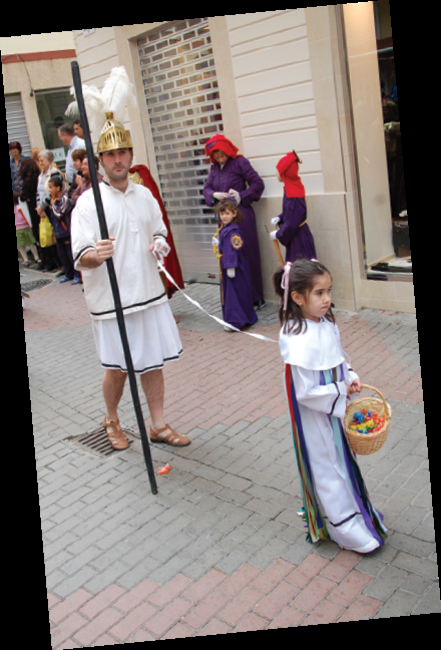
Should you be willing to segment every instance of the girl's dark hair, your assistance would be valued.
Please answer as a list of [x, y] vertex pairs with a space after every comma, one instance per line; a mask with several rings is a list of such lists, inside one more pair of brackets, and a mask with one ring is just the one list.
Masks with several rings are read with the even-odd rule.
[[[307, 323], [302, 315], [300, 307], [295, 303], [291, 297], [291, 293], [295, 291], [305, 297], [311, 292], [314, 286], [316, 277], [327, 273], [331, 275], [328, 269], [318, 261], [305, 259], [299, 259], [292, 264], [289, 275], [289, 281], [287, 311], [284, 310], [284, 298], [285, 292], [282, 286], [282, 281], [285, 271], [285, 267], [280, 267], [273, 276], [273, 283], [276, 293], [281, 299], [281, 305], [279, 311], [279, 319], [285, 333], [299, 334], [305, 328], [306, 332]], [[324, 317], [335, 324], [335, 319], [332, 310], [333, 304]]]
[[225, 210], [235, 211], [237, 212], [236, 216], [232, 219], [233, 223], [239, 224], [245, 219], [237, 204], [233, 199], [221, 199], [217, 205], [216, 204], [215, 211], [218, 213], [219, 217], [221, 213], [227, 211]]
[[64, 184], [64, 180], [60, 174], [54, 174], [49, 178], [49, 182], [54, 186], [59, 188], [63, 188]]
[[26, 158], [22, 161], [19, 172], [20, 176], [24, 179], [35, 176], [37, 178], [40, 174], [40, 169], [38, 165], [33, 158]]
[[18, 205], [19, 201], [19, 198], [20, 194], [18, 192], [14, 191], [13, 192], [13, 201], [14, 205]]

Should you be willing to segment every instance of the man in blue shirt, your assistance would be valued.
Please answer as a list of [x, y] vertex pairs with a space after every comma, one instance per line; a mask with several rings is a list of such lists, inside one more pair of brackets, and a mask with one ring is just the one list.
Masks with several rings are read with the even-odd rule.
[[77, 136], [75, 133], [74, 127], [68, 124], [63, 124], [58, 129], [58, 135], [63, 144], [69, 148], [66, 157], [66, 162], [65, 173], [67, 181], [71, 185], [77, 172], [73, 164], [72, 157], [72, 152], [76, 149], [85, 149], [85, 141]]

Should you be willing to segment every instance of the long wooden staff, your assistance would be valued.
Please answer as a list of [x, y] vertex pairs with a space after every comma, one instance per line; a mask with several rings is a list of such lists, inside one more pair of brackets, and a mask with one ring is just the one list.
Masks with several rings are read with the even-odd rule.
[[[152, 493], [157, 494], [157, 488], [150, 451], [145, 425], [141, 408], [135, 375], [126, 330], [119, 290], [112, 258], [108, 258], [106, 262], [115, 308], [117, 320], [127, 368], [134, 407], [141, 436], [142, 446]], [[71, 67], [77, 103], [83, 129], [89, 166], [89, 170], [102, 240], [108, 240], [109, 236], [94, 162], [94, 154], [88, 121], [84, 103], [79, 67], [77, 61], [71, 61]]]
[[[213, 248], [214, 253], [218, 259], [219, 267], [220, 284], [221, 290], [221, 298], [222, 306], [224, 306], [224, 300], [223, 283], [222, 278], [221, 259], [222, 255], [220, 254], [219, 254], [217, 246], [214, 243]], [[217, 231], [215, 237], [219, 236], [220, 231], [223, 227], [223, 225], [221, 225], [219, 229]]]
[[[274, 239], [273, 241], [281, 266], [285, 266], [285, 263], [281, 254], [280, 247], [279, 243], [277, 239]], [[270, 234], [266, 225], [265, 223], [265, 228], [268, 234]]]

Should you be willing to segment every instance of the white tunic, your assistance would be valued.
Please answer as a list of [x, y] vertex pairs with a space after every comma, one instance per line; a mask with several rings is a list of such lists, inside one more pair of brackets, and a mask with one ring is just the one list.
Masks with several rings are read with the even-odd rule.
[[[282, 356], [286, 364], [290, 364], [311, 472], [314, 493], [331, 539], [348, 550], [373, 549], [381, 545], [366, 525], [360, 506], [354, 495], [354, 487], [348, 475], [348, 469], [337, 446], [332, 423], [331, 415], [341, 419], [345, 416], [347, 393], [346, 383], [351, 384], [358, 377], [348, 366], [340, 342], [338, 327], [324, 318], [318, 323], [307, 320], [307, 331], [297, 335], [280, 333], [279, 342]], [[324, 385], [322, 371], [334, 369], [338, 369], [337, 381]]]
[[[105, 182], [99, 184], [109, 236], [115, 238], [115, 249], [113, 260], [124, 314], [140, 311], [155, 305], [166, 303], [168, 299], [158, 272], [154, 255], [148, 249], [155, 236], [167, 237], [167, 230], [163, 222], [159, 204], [148, 189], [129, 180], [128, 187], [124, 193]], [[72, 215], [71, 232], [72, 250], [75, 266], [82, 274], [84, 285], [85, 297], [92, 319], [107, 319], [116, 317], [113, 298], [106, 263], [95, 269], [89, 269], [82, 266], [81, 258], [87, 251], [95, 249], [97, 241], [102, 240], [92, 188], [79, 197]]]
[[[99, 184], [109, 236], [115, 238], [115, 249], [113, 260], [123, 310], [126, 329], [134, 370], [139, 374], [164, 367], [165, 363], [178, 359], [183, 350], [177, 327], [170, 309], [162, 281], [159, 275], [154, 255], [148, 250], [155, 237], [165, 238], [167, 234], [159, 204], [148, 189], [130, 181], [125, 192], [121, 192], [104, 181]], [[86, 302], [91, 314], [95, 344], [102, 366], [107, 369], [128, 371], [117, 323], [113, 297], [106, 264], [90, 269], [81, 264], [82, 257], [87, 251], [95, 249], [97, 241], [102, 240], [92, 188], [79, 197], [72, 215], [71, 236], [75, 267], [82, 272]]]

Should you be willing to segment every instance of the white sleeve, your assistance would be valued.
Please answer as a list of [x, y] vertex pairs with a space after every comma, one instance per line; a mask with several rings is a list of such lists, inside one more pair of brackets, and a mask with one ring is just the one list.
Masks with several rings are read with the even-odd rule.
[[150, 206], [150, 210], [152, 221], [153, 237], [162, 237], [166, 239], [168, 232], [163, 220], [162, 213], [161, 209], [158, 202], [153, 195], [149, 192], [151, 197]]
[[72, 252], [75, 268], [81, 271], [81, 258], [87, 251], [96, 249], [96, 242], [98, 241], [97, 234], [93, 225], [97, 220], [93, 220], [87, 209], [87, 204], [83, 201], [83, 197], [80, 197], [72, 213], [71, 226], [71, 240]]
[[341, 418], [345, 416], [346, 408], [347, 388], [345, 382], [335, 382], [325, 385], [320, 385], [317, 380], [319, 375], [318, 371], [309, 370], [296, 366], [291, 366], [297, 399], [298, 403], [313, 410], [321, 412]]

